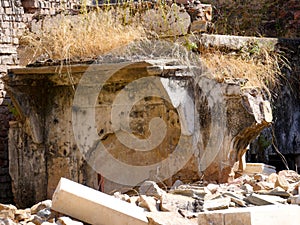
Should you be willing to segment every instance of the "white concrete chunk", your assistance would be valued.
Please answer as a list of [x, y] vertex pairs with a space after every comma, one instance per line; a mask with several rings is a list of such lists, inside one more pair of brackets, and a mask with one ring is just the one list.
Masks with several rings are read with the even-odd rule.
[[266, 206], [260, 206], [244, 208], [236, 208], [224, 210], [220, 210], [213, 212], [208, 212], [200, 213], [198, 217], [198, 224], [202, 225], [220, 224], [225, 225], [267, 225], [265, 224], [280, 225], [284, 224], [287, 225], [295, 225], [299, 224], [300, 218], [300, 207], [293, 205], [270, 205]]
[[269, 175], [273, 173], [276, 173], [276, 168], [274, 166], [263, 164], [265, 163], [246, 163], [246, 167], [244, 171], [242, 172], [245, 174], [253, 175], [254, 174], [258, 174], [256, 173], [262, 174]]
[[62, 177], [53, 195], [52, 204], [52, 209], [90, 224], [97, 225], [145, 225], [149, 223], [144, 213], [143, 209], [134, 205], [115, 198], [112, 196], [108, 195]]

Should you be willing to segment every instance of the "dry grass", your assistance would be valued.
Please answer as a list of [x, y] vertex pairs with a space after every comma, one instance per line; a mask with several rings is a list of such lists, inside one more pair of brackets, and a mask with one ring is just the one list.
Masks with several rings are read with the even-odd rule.
[[43, 23], [43, 28], [35, 32], [29, 32], [21, 38], [21, 45], [25, 46], [29, 52], [34, 52], [32, 59], [32, 62], [39, 57], [44, 59], [59, 60], [69, 60], [76, 61], [94, 58], [113, 49], [120, 47], [145, 36], [143, 28], [138, 24], [133, 22], [128, 25], [123, 25], [121, 21], [125, 15], [115, 10], [99, 10], [101, 11], [88, 13], [76, 16], [61, 16]]
[[265, 89], [268, 93], [268, 90], [273, 88], [280, 84], [279, 78], [282, 77], [281, 68], [283, 66], [288, 66], [287, 60], [279, 53], [269, 51], [265, 49], [251, 46], [251, 48], [247, 48], [243, 49], [239, 52], [232, 52], [228, 53], [217, 50], [206, 50], [201, 54], [201, 58], [211, 73], [211, 76], [217, 80], [222, 81], [227, 78], [243, 78], [248, 80], [245, 84], [246, 87], [259, 87]]
[[[31, 63], [37, 59], [50, 59], [56, 61], [67, 60], [67, 63], [71, 61], [77, 61], [98, 58], [98, 56], [128, 44], [135, 40], [139, 40], [146, 37], [145, 29], [138, 14], [132, 14], [125, 8], [113, 8], [109, 10], [100, 10], [76, 16], [59, 16], [54, 19], [45, 20], [41, 29], [33, 33], [29, 32], [21, 38], [21, 45], [25, 46], [28, 52], [33, 52]], [[226, 52], [218, 50], [204, 50], [201, 54], [201, 58], [210, 70], [213, 78], [222, 81], [227, 78], [244, 78], [248, 80], [246, 86], [262, 87], [267, 90], [273, 88], [278, 84], [281, 73], [280, 65], [287, 65], [284, 59], [279, 54], [260, 47], [254, 43], [250, 43], [238, 52]], [[153, 45], [149, 48], [153, 51]]]

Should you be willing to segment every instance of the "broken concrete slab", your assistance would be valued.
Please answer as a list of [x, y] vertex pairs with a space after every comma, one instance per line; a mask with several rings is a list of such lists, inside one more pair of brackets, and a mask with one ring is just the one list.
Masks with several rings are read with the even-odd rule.
[[216, 210], [225, 209], [229, 208], [229, 207], [231, 200], [229, 197], [224, 197], [226, 198], [221, 198], [205, 201], [203, 207], [206, 210]]
[[277, 187], [271, 190], [262, 190], [255, 192], [259, 194], [270, 195], [281, 196], [279, 197], [287, 198], [291, 196], [291, 194], [287, 192], [283, 189], [281, 187]]
[[243, 201], [243, 198], [245, 198], [241, 195], [240, 195], [233, 193], [227, 192], [222, 194], [224, 195], [222, 196], [226, 196], [230, 197], [231, 201], [232, 202], [233, 202], [238, 205], [242, 207], [246, 207], [247, 206], [245, 201]]
[[139, 188], [139, 192], [141, 195], [152, 196], [159, 198], [166, 193], [165, 191], [160, 188], [159, 187], [154, 181], [144, 181]]
[[109, 195], [100, 192], [93, 189], [64, 178], [61, 179], [53, 195], [52, 205], [52, 209], [59, 212], [85, 222], [96, 225], [122, 225], [126, 224], [131, 225], [145, 225], [149, 223], [142, 208], [138, 207]]
[[269, 175], [273, 173], [276, 173], [276, 168], [273, 166], [262, 163], [246, 163], [246, 167], [244, 171], [242, 172], [245, 174], [253, 175], [256, 174], [260, 174]]
[[212, 47], [225, 48], [229, 49], [238, 50], [245, 46], [249, 43], [256, 43], [261, 47], [265, 47], [270, 50], [274, 50], [274, 45], [275, 47], [278, 42], [278, 38], [264, 38], [248, 37], [244, 36], [244, 37], [229, 35], [219, 35], [213, 34], [215, 35], [207, 34], [202, 34], [201, 37], [199, 45], [201, 46], [202, 45], [206, 47]]
[[270, 205], [274, 204], [275, 205], [281, 203], [283, 204], [286, 203], [286, 199], [284, 199], [278, 196], [264, 195], [252, 193], [251, 195], [247, 196], [244, 200], [252, 204], [259, 206], [266, 205]]
[[187, 196], [200, 198], [202, 199], [208, 194], [210, 195], [211, 193], [207, 187], [203, 187], [188, 185], [182, 185], [177, 188], [178, 189], [171, 190], [168, 192], [174, 194]]
[[160, 206], [160, 210], [163, 211], [169, 212], [170, 211], [177, 211], [180, 209], [188, 209], [192, 211], [194, 211], [194, 208], [193, 203], [195, 200], [194, 198], [182, 195], [178, 195], [167, 193], [161, 198]]
[[295, 225], [299, 224], [300, 216], [300, 206], [295, 206], [272, 205], [268, 206], [260, 206], [245, 208], [232, 208], [225, 210], [220, 210], [216, 212], [203, 212], [198, 215], [198, 224], [201, 225], [237, 225], [264, 225], [268, 224], [277, 225], [287, 224], [291, 225]]
[[278, 174], [279, 176], [283, 176], [285, 177], [287, 181], [291, 183], [298, 182], [300, 181], [300, 176], [296, 171], [290, 170], [281, 170], [283, 171], [279, 171]]

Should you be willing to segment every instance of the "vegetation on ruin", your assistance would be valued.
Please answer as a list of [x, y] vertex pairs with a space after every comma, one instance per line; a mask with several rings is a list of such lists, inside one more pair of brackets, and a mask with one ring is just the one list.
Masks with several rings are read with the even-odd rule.
[[44, 22], [41, 29], [35, 32], [27, 32], [21, 39], [21, 45], [26, 46], [26, 50], [33, 52], [32, 60], [39, 59], [64, 60], [78, 61], [84, 59], [89, 59], [94, 58], [115, 48], [123, 46], [133, 41], [144, 37], [145, 33], [141, 25], [133, 21], [129, 24], [125, 25], [122, 22], [124, 14], [119, 12], [116, 10], [101, 10], [76, 16], [67, 16], [61, 15], [56, 18], [56, 21], [46, 20]]
[[[21, 45], [27, 52], [31, 52], [31, 63], [38, 59], [42, 61], [48, 59], [55, 61], [60, 61], [65, 60], [67, 64], [76, 61], [83, 61], [91, 59], [96, 59], [98, 56], [131, 43], [136, 40], [147, 39], [151, 33], [151, 38], [163, 38], [146, 28], [141, 21], [141, 14], [145, 7], [140, 9], [122, 5], [121, 7], [113, 7], [97, 8], [91, 12], [87, 12], [86, 6], [82, 7], [82, 11], [80, 15], [74, 16], [61, 14], [54, 18], [46, 18], [40, 22], [40, 29], [33, 31], [27, 31], [21, 38]], [[220, 81], [229, 78], [244, 78], [248, 80], [244, 85], [255, 87], [262, 87], [266, 90], [271, 89], [278, 85], [281, 74], [282, 66], [288, 66], [288, 62], [280, 52], [262, 47], [255, 43], [250, 43], [242, 48], [238, 51], [230, 51], [222, 49], [214, 49], [200, 48], [196, 43], [187, 41], [190, 38], [186, 37], [184, 39], [188, 43], [184, 45], [188, 50], [200, 52], [201, 59], [210, 71], [211, 76]], [[161, 17], [167, 22], [164, 6], [161, 5], [162, 8], [157, 12], [161, 13]]]
[[201, 53], [201, 58], [209, 69], [213, 77], [222, 82], [224, 79], [243, 78], [247, 80], [243, 85], [250, 87], [261, 87], [266, 90], [272, 89], [280, 84], [280, 79], [285, 77], [282, 74], [282, 67], [289, 67], [289, 62], [279, 50], [271, 50], [260, 46], [256, 43], [249, 43], [248, 45], [243, 47], [237, 51], [230, 51], [215, 49], [203, 49]]

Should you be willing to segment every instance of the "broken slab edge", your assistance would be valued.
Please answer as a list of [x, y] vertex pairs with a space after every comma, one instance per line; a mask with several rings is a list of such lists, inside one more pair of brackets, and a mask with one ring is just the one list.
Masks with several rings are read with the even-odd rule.
[[148, 220], [142, 208], [116, 198], [72, 181], [65, 178], [61, 178], [52, 198], [52, 209], [59, 212], [85, 222], [96, 225], [112, 225], [110, 224], [119, 225], [144, 225], [148, 224]]

